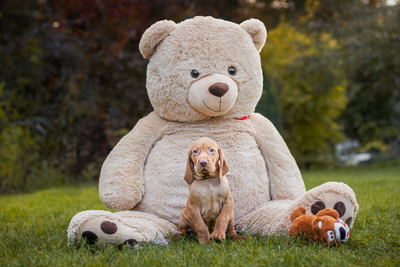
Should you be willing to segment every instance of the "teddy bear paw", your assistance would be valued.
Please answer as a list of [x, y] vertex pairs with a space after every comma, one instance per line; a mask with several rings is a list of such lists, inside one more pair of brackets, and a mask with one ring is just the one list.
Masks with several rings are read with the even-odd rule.
[[319, 211], [324, 209], [329, 208], [336, 210], [339, 214], [339, 218], [343, 221], [350, 227], [351, 227], [354, 221], [355, 216], [358, 209], [358, 205], [356, 201], [355, 195], [352, 189], [343, 183], [339, 183], [331, 182], [323, 185], [314, 189], [321, 190], [317, 197], [310, 203], [312, 203], [308, 209], [312, 215], [316, 215]]
[[89, 244], [121, 244], [125, 245], [134, 246], [139, 242], [146, 241], [146, 237], [137, 229], [128, 226], [117, 220], [114, 221], [107, 217], [99, 216], [100, 217], [93, 218], [85, 222], [82, 228], [81, 233], [78, 237], [78, 243], [81, 243], [84, 239]]

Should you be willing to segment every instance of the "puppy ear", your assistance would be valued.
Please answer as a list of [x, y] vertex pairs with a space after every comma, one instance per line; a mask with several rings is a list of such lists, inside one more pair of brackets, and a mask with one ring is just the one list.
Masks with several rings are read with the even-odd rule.
[[339, 215], [337, 211], [333, 209], [327, 208], [328, 209], [324, 209], [320, 211], [315, 215], [318, 217], [325, 216], [329, 216], [335, 218], [337, 220], [339, 217]]
[[221, 149], [219, 148], [218, 147], [219, 159], [219, 176], [222, 183], [222, 178], [229, 170], [228, 164], [224, 155]]
[[191, 159], [192, 150], [191, 152], [191, 149], [188, 153], [188, 158], [185, 172], [184, 177], [184, 179], [189, 185], [192, 184], [194, 177], [193, 178], [194, 172], [194, 165]]
[[162, 21], [158, 21], [145, 31], [140, 41], [139, 45], [139, 49], [144, 58], [150, 58], [154, 52], [156, 48], [156, 47], [167, 35], [174, 30], [177, 26], [174, 21], [164, 20]]
[[265, 26], [260, 20], [256, 19], [250, 19], [241, 23], [240, 25], [251, 37], [256, 48], [258, 52], [260, 52], [264, 45], [266, 40], [267, 34], [267, 32]]

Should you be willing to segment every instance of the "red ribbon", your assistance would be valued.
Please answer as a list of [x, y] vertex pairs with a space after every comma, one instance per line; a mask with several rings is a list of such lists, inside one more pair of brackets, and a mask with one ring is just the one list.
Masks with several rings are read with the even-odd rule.
[[236, 120], [245, 120], [249, 119], [250, 115], [246, 116], [245, 116], [241, 118], [236, 118]]

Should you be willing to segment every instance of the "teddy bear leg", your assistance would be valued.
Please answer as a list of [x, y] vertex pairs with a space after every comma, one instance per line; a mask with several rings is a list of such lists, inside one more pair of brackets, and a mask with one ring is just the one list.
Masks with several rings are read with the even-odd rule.
[[335, 209], [339, 214], [340, 218], [347, 223], [351, 229], [358, 209], [358, 206], [354, 192], [349, 186], [343, 183], [333, 182], [328, 182], [312, 189], [306, 192], [305, 194], [294, 200], [278, 200], [267, 202], [240, 220], [237, 228], [241, 231], [246, 231], [249, 233], [261, 233], [262, 235], [283, 234], [287, 232], [291, 224], [290, 216], [293, 210], [301, 206], [306, 208], [308, 214], [315, 214], [322, 209], [329, 208]]
[[68, 239], [71, 244], [80, 244], [84, 238], [88, 244], [110, 244], [114, 245], [121, 244], [127, 244], [134, 245], [141, 242], [159, 241], [163, 242], [169, 233], [174, 234], [178, 231], [175, 225], [154, 215], [146, 213], [133, 211], [125, 211], [113, 213], [108, 211], [94, 210], [80, 212], [74, 216], [71, 221], [68, 230]]

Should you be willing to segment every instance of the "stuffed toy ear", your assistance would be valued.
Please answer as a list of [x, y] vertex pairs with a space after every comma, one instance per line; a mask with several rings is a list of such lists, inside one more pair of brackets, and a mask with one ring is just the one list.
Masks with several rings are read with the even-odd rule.
[[168, 34], [174, 30], [177, 26], [174, 21], [164, 20], [155, 23], [149, 28], [145, 31], [140, 41], [139, 46], [140, 51], [144, 58], [150, 58], [153, 53], [154, 53], [156, 47]]
[[267, 34], [267, 32], [265, 26], [260, 20], [256, 19], [250, 19], [241, 23], [240, 25], [245, 31], [249, 33], [258, 52], [260, 52], [264, 45], [266, 40]]
[[306, 208], [305, 210], [304, 206], [301, 206], [299, 207], [294, 210], [293, 211], [290, 216], [290, 218], [292, 222], [297, 218], [301, 216], [306, 214]]
[[188, 153], [188, 158], [185, 172], [184, 177], [184, 179], [189, 185], [192, 184], [194, 177], [194, 165], [191, 159], [192, 150], [191, 152], [191, 149]]
[[228, 164], [221, 149], [219, 148], [218, 147], [219, 159], [219, 176], [222, 183], [222, 178], [229, 170]]
[[329, 216], [335, 218], [337, 220], [339, 217], [339, 215], [337, 211], [333, 209], [327, 208], [328, 209], [324, 209], [320, 211], [315, 215], [318, 217], [325, 216]]

